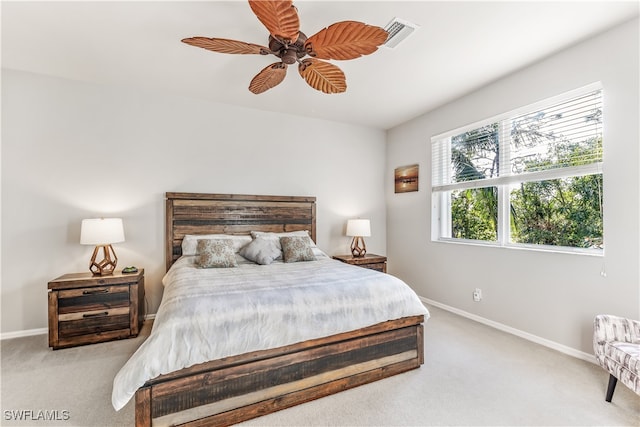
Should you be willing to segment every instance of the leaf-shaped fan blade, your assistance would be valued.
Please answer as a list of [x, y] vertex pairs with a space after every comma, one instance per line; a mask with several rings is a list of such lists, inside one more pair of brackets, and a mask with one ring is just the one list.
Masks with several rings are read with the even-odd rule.
[[260, 0], [249, 0], [249, 4], [253, 12], [267, 29], [272, 36], [285, 44], [294, 44], [297, 40], [300, 26], [298, 14], [291, 0], [276, 0], [272, 1]]
[[376, 51], [378, 46], [382, 44], [386, 41], [388, 34], [384, 29], [359, 22], [353, 21], [343, 21], [334, 24], [320, 31], [307, 39], [305, 46], [307, 53], [311, 56], [323, 59], [347, 60], [370, 54]]
[[255, 94], [259, 94], [276, 86], [282, 82], [286, 75], [287, 67], [283, 62], [278, 62], [268, 66], [259, 72], [252, 80], [249, 87], [250, 91]]
[[196, 37], [182, 39], [182, 42], [194, 46], [221, 53], [236, 54], [261, 54], [265, 55], [272, 52], [266, 47], [254, 44], [233, 40], [218, 38]]
[[345, 76], [340, 68], [332, 64], [320, 60], [307, 58], [302, 61], [299, 65], [299, 70], [300, 74], [310, 86], [317, 90], [321, 91], [328, 94], [337, 93], [341, 93], [346, 91], [346, 81]]

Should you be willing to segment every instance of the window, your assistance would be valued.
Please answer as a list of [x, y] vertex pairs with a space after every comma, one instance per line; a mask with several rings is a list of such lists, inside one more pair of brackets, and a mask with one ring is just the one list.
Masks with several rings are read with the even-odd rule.
[[474, 124], [432, 138], [432, 239], [440, 241], [450, 241], [601, 254], [604, 250], [602, 211], [603, 189], [602, 92], [598, 84], [509, 113], [499, 117]]

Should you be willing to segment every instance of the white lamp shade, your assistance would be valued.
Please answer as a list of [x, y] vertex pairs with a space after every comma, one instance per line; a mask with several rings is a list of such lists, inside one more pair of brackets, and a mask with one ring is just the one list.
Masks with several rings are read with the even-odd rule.
[[371, 236], [370, 223], [370, 219], [352, 219], [347, 222], [346, 236], [354, 236], [367, 237]]
[[114, 243], [125, 242], [122, 218], [96, 218], [94, 219], [82, 219], [80, 243], [86, 245], [108, 245]]

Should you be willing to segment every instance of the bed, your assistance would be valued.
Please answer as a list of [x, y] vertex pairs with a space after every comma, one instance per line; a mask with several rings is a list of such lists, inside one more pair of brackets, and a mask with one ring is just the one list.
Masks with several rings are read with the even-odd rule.
[[[280, 260], [264, 266], [243, 260], [233, 269], [198, 269], [193, 267], [194, 257], [182, 252], [187, 239], [205, 235], [227, 235], [239, 241], [253, 233], [307, 234], [314, 243], [316, 239], [316, 199], [311, 197], [180, 193], [166, 193], [166, 260], [165, 291], [151, 334], [114, 379], [113, 403], [116, 409], [122, 408], [131, 395], [135, 395], [135, 421], [137, 426], [184, 425], [194, 426], [230, 425], [417, 368], [424, 363], [423, 324], [428, 313], [408, 286], [392, 276], [333, 260], [312, 244], [316, 262], [285, 263]], [[266, 327], [269, 316], [282, 324], [298, 325], [290, 328]], [[232, 315], [241, 313], [259, 315], [259, 320], [234, 319]], [[274, 309], [251, 297], [258, 294], [277, 304]], [[200, 335], [209, 342], [196, 345], [190, 334]], [[378, 321], [380, 310], [389, 310], [388, 320]], [[214, 322], [217, 329], [213, 335], [227, 339], [209, 340]], [[294, 310], [284, 309], [283, 300], [291, 300]], [[232, 329], [223, 322], [244, 325], [239, 330]], [[347, 315], [343, 320], [333, 313], [346, 310]], [[252, 308], [236, 308], [236, 302]], [[207, 325], [194, 323], [203, 317]], [[328, 311], [321, 311], [324, 303]]]

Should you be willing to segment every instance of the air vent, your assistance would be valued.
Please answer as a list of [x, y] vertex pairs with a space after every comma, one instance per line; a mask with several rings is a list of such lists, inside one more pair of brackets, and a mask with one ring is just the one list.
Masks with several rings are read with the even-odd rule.
[[393, 18], [387, 25], [384, 29], [389, 33], [388, 37], [384, 45], [389, 48], [395, 48], [398, 44], [404, 40], [416, 30], [419, 26], [408, 21], [398, 18]]

